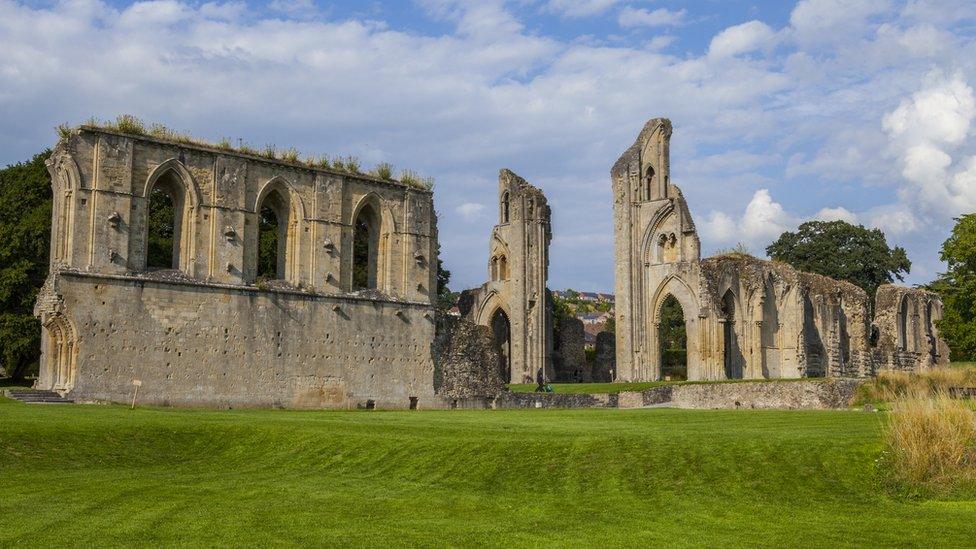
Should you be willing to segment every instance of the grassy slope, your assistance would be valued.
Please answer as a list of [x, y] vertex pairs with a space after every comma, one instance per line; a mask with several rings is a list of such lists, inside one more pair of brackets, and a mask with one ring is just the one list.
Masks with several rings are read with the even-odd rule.
[[975, 502], [898, 502], [887, 497], [879, 487], [873, 464], [879, 450], [877, 415], [852, 412], [783, 412], [652, 410], [370, 412], [196, 411], [169, 409], [128, 409], [118, 406], [31, 407], [0, 398], [0, 547], [19, 540], [42, 545], [268, 544], [435, 545], [645, 545], [650, 543], [728, 545], [971, 545], [976, 511]]

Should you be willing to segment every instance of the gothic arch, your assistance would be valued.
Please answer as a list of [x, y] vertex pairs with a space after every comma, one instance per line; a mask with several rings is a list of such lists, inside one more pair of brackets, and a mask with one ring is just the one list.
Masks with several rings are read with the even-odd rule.
[[52, 230], [51, 263], [57, 263], [71, 265], [73, 257], [74, 219], [75, 211], [74, 202], [81, 185], [81, 178], [79, 169], [73, 158], [67, 154], [61, 154], [45, 162], [52, 179], [52, 191], [54, 195], [52, 218]]
[[61, 313], [48, 317], [44, 325], [44, 362], [45, 376], [49, 382], [50, 390], [65, 392], [70, 391], [74, 386], [77, 364], [77, 333], [71, 321]]
[[301, 235], [301, 224], [306, 218], [304, 205], [299, 194], [288, 180], [281, 176], [275, 176], [269, 180], [260, 188], [250, 209], [254, 220], [254, 230], [250, 232], [251, 253], [249, 255], [251, 266], [249, 271], [252, 282], [257, 276], [258, 270], [260, 221], [261, 211], [267, 201], [269, 206], [275, 214], [279, 225], [278, 264], [278, 272], [281, 279], [294, 284], [298, 282]]
[[375, 262], [375, 288], [386, 293], [391, 293], [391, 274], [393, 253], [392, 246], [392, 236], [396, 231], [395, 218], [391, 210], [376, 192], [369, 192], [360, 199], [351, 213], [348, 223], [353, 235], [349, 240], [350, 253], [346, 254], [348, 259], [345, 263], [349, 273], [350, 288], [352, 289], [353, 273], [355, 266], [352, 250], [357, 221], [365, 209], [370, 209], [376, 216], [374, 229], [376, 235], [375, 257], [371, 260]]
[[661, 282], [653, 295], [651, 302], [652, 306], [651, 311], [651, 321], [657, 323], [660, 319], [661, 308], [665, 299], [668, 295], [672, 295], [678, 301], [681, 306], [685, 316], [686, 322], [699, 315], [700, 307], [693, 291], [690, 286], [681, 279], [674, 275], [670, 275]]
[[171, 158], [156, 166], [149, 175], [142, 190], [142, 217], [143, 221], [142, 234], [144, 246], [144, 253], [141, 259], [141, 267], [145, 269], [148, 263], [150, 200], [151, 193], [157, 186], [164, 185], [173, 203], [175, 217], [173, 221], [173, 263], [171, 267], [190, 274], [195, 254], [196, 232], [196, 218], [201, 199], [200, 191], [192, 175], [178, 159]]

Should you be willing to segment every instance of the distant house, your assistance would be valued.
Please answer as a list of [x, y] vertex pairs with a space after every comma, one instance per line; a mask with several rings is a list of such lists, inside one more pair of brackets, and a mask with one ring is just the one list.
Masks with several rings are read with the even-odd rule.
[[611, 316], [611, 312], [595, 312], [593, 313], [585, 313], [577, 315], [577, 318], [581, 320], [586, 325], [605, 324]]

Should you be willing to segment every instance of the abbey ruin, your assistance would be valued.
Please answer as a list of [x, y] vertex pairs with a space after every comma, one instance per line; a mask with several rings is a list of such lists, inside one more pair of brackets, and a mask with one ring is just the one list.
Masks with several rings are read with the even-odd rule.
[[864, 377], [884, 368], [916, 370], [948, 362], [948, 349], [934, 325], [941, 316], [941, 303], [934, 293], [887, 285], [878, 290], [872, 324], [867, 293], [853, 284], [798, 271], [788, 265], [739, 254], [728, 254], [701, 260], [699, 238], [686, 201], [678, 187], [671, 183], [669, 150], [672, 127], [668, 119], [649, 120], [632, 146], [614, 163], [611, 173], [614, 200], [617, 325], [616, 339], [617, 377], [619, 381], [661, 380], [661, 346], [658, 340], [662, 306], [669, 297], [679, 303], [687, 333], [686, 379], [705, 380], [819, 377]]
[[478, 324], [490, 326], [500, 353], [500, 370], [503, 378], [512, 383], [533, 383], [539, 380], [552, 379], [552, 320], [547, 287], [551, 232], [550, 209], [543, 193], [509, 170], [502, 170], [499, 176], [499, 222], [492, 230], [489, 241], [488, 282], [476, 289], [463, 292], [459, 300], [459, 309], [463, 317]]
[[[686, 202], [669, 177], [670, 121], [654, 118], [612, 168], [616, 247], [616, 336], [599, 334], [595, 364], [582, 369], [581, 330], [574, 324], [554, 338], [551, 298], [547, 286], [552, 227], [546, 195], [509, 170], [501, 170], [498, 186], [499, 218], [489, 237], [486, 284], [463, 293], [458, 306], [463, 318], [448, 318], [437, 312], [437, 223], [431, 190], [397, 180], [262, 156], [242, 151], [83, 125], [62, 137], [48, 162], [54, 192], [50, 271], [34, 310], [42, 325], [42, 361], [36, 388], [57, 391], [82, 400], [127, 401], [137, 389], [142, 403], [165, 405], [336, 408], [397, 408], [485, 406], [504, 395], [505, 384], [571, 380], [641, 381], [663, 379], [659, 326], [662, 304], [669, 298], [680, 304], [687, 335], [686, 379], [699, 380], [870, 376], [880, 369], [916, 370], [947, 362], [948, 351], [934, 324], [941, 316], [941, 302], [935, 293], [889, 285], [879, 288], [872, 313], [868, 296], [856, 286], [739, 253], [701, 260], [700, 243]], [[162, 249], [149, 230], [162, 214], [171, 231]], [[505, 395], [516, 407], [528, 403]]]

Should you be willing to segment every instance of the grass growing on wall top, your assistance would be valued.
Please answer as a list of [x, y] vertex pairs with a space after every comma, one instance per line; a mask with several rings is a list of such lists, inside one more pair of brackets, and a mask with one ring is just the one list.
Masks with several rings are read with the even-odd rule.
[[875, 462], [881, 451], [879, 415], [856, 412], [631, 410], [351, 412], [211, 411], [93, 406], [28, 406], [0, 398], [0, 544], [105, 546], [214, 545], [526, 546], [717, 545], [816, 546], [971, 545], [976, 503], [969, 501], [942, 502], [892, 499], [881, 484]]

